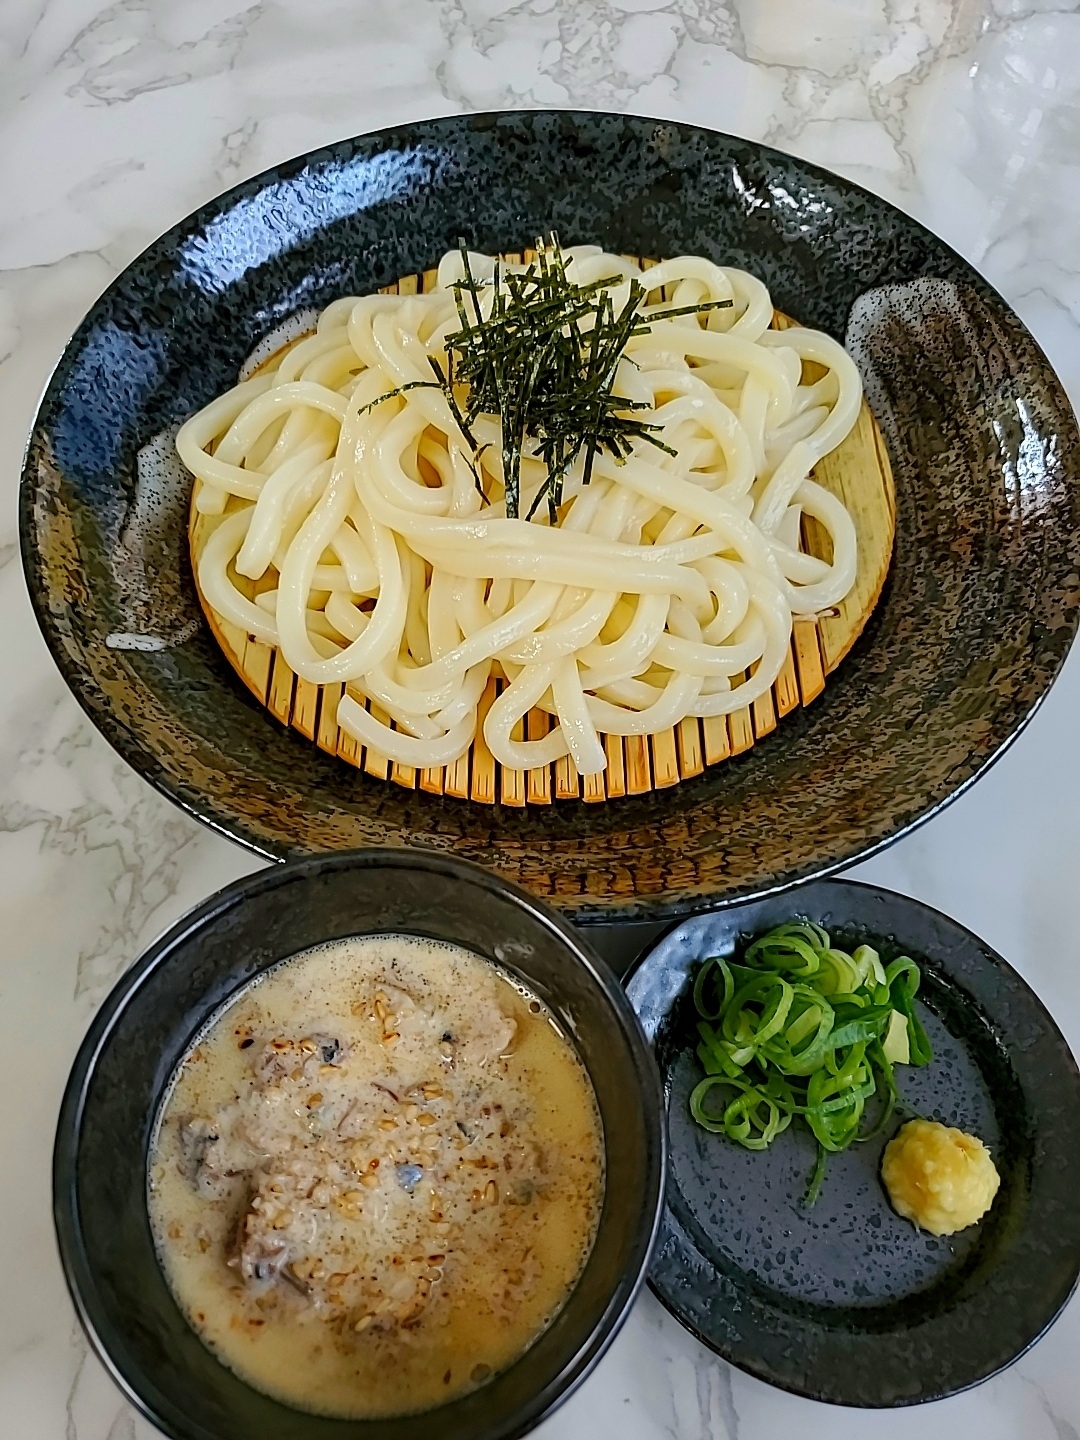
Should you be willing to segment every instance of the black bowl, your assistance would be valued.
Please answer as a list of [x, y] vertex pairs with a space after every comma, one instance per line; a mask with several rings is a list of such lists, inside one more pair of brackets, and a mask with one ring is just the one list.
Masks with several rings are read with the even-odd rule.
[[[658, 1074], [630, 1005], [615, 978], [558, 916], [516, 888], [468, 863], [418, 851], [372, 851], [309, 859], [259, 873], [221, 891], [176, 925], [135, 964], [103, 1004], [78, 1054], [63, 1102], [54, 1157], [54, 1210], [61, 1257], [78, 1313], [93, 1344], [130, 1400], [173, 1440], [419, 1440], [436, 1429], [442, 1440], [500, 1440], [527, 1432], [577, 1386], [614, 1338], [644, 1278], [661, 1208], [665, 1144]], [[341, 1421], [300, 1413], [248, 1387], [204, 1346], [178, 1309], [156, 1257], [145, 1198], [148, 1149], [158, 1110], [171, 1076], [205, 1021], [236, 992], [273, 963], [325, 940], [376, 932], [410, 933], [456, 942], [517, 972], [565, 1024], [592, 1079], [605, 1132], [606, 1191], [595, 1243], [580, 1279], [560, 1314], [522, 1358], [484, 1387], [433, 1412], [394, 1420]]]
[[[639, 960], [625, 983], [664, 1074], [670, 1138], [667, 1202], [649, 1282], [663, 1303], [711, 1348], [755, 1376], [810, 1398], [855, 1406], [898, 1406], [938, 1399], [982, 1381], [1013, 1361], [1042, 1334], [1067, 1302], [1080, 1271], [1080, 1072], [1066, 1042], [1040, 1001], [1004, 959], [959, 924], [918, 901], [867, 884], [825, 880], [797, 893], [690, 919], [671, 930]], [[927, 1068], [897, 1067], [900, 1094], [921, 1115], [970, 1131], [989, 1144], [1002, 1184], [989, 1214], [978, 1225], [941, 1239], [919, 1231], [891, 1210], [878, 1176], [883, 1148], [902, 1122], [897, 1117], [879, 1137], [829, 1158], [822, 1192], [812, 1209], [802, 1203], [816, 1151], [810, 1132], [797, 1123], [764, 1153], [752, 1153], [695, 1125], [688, 1112], [688, 1094], [702, 1073], [697, 1058], [692, 976], [702, 958], [740, 952], [748, 939], [797, 916], [823, 925], [844, 947], [873, 943], [886, 962], [903, 953], [917, 960], [923, 975], [917, 1003], [936, 1054]]]
[[[1080, 592], [1080, 448], [1069, 404], [1044, 356], [1007, 305], [958, 255], [888, 203], [807, 163], [750, 142], [668, 122], [588, 113], [516, 112], [440, 119], [346, 141], [269, 171], [220, 197], [156, 241], [107, 291], [75, 334], [46, 393], [30, 444], [22, 485], [21, 538], [32, 598], [48, 644], [73, 691], [103, 733], [142, 775], [199, 818], [270, 857], [388, 843], [449, 849], [490, 866], [583, 918], [666, 917], [768, 891], [847, 864], [902, 834], [964, 788], [1019, 730], [1050, 686], [1075, 633]], [[280, 725], [246, 692], [210, 634], [195, 598], [187, 547], [188, 482], [136, 464], [138, 451], [231, 383], [254, 344], [290, 314], [428, 267], [463, 234], [486, 251], [518, 250], [554, 226], [565, 243], [598, 242], [615, 251], [658, 256], [695, 252], [757, 272], [782, 310], [849, 343], [886, 439], [898, 491], [893, 569], [868, 630], [823, 696], [742, 755], [672, 789], [591, 806], [574, 801], [519, 810], [410, 792], [356, 771]]]

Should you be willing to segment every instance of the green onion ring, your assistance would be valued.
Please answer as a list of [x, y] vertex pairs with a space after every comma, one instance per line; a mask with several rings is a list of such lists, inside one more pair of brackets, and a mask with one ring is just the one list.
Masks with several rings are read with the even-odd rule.
[[[817, 1157], [804, 1203], [813, 1205], [822, 1187], [827, 1156], [880, 1134], [898, 1107], [904, 1109], [883, 1043], [897, 1011], [906, 1023], [910, 1062], [925, 1066], [933, 1052], [914, 1005], [921, 978], [916, 962], [902, 955], [884, 967], [876, 948], [862, 943], [851, 953], [833, 945], [828, 932], [810, 921], [796, 921], [773, 928], [747, 945], [741, 964], [720, 955], [705, 959], [695, 975], [692, 991], [698, 1034], [697, 1055], [705, 1073], [688, 1098], [691, 1115], [698, 1124], [751, 1150], [764, 1150], [799, 1116], [817, 1140]], [[864, 1127], [867, 1106], [877, 1100], [881, 1105], [871, 1125]]]

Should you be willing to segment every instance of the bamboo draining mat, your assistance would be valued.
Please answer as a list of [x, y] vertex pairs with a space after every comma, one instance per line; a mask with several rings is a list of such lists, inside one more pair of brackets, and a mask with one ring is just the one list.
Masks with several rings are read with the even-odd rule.
[[[600, 774], [580, 776], [570, 758], [528, 771], [508, 770], [495, 761], [483, 740], [483, 720], [503, 681], [492, 679], [480, 703], [477, 735], [469, 752], [452, 765], [424, 770], [397, 763], [355, 741], [335, 724], [342, 685], [319, 686], [297, 677], [275, 648], [256, 641], [216, 614], [199, 594], [211, 631], [245, 684], [282, 724], [290, 725], [324, 750], [376, 778], [426, 792], [480, 803], [519, 806], [565, 800], [596, 802], [672, 786], [750, 748], [799, 705], [807, 706], [824, 691], [828, 679], [859, 636], [880, 594], [889, 565], [895, 525], [893, 477], [880, 431], [864, 400], [857, 424], [845, 441], [816, 467], [813, 478], [844, 501], [854, 522], [859, 542], [858, 575], [850, 593], [830, 615], [795, 622], [788, 658], [769, 694], [725, 717], [687, 718], [673, 729], [647, 737], [603, 736], [608, 768]], [[192, 497], [189, 536], [195, 572], [204, 545], [222, 518], [197, 513]], [[416, 294], [435, 286], [434, 270], [387, 287], [385, 293]], [[803, 548], [826, 559], [828, 539], [814, 521], [805, 520]], [[551, 724], [547, 713], [534, 709], [524, 718], [525, 739], [543, 738]], [[233, 575], [252, 598], [261, 584]], [[779, 329], [795, 323], [778, 313], [773, 324]], [[387, 719], [376, 704], [370, 706], [377, 718]]]

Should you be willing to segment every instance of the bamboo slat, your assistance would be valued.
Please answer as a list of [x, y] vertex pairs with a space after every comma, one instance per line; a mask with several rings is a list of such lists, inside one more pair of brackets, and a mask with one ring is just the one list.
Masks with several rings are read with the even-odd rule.
[[687, 779], [702, 773], [705, 764], [702, 743], [701, 724], [697, 717], [686, 717], [677, 728], [680, 778]]
[[648, 744], [646, 736], [627, 736], [624, 741], [626, 784], [627, 793], [633, 795], [647, 793], [652, 787], [652, 782]]
[[555, 762], [555, 794], [557, 799], [574, 799], [579, 798], [580, 792], [578, 771], [572, 759], [568, 756], [564, 756]]
[[[369, 746], [364, 746], [364, 768], [366, 772], [378, 779], [384, 780], [388, 778], [390, 770], [390, 762], [388, 757]], [[384, 725], [389, 723], [389, 716], [378, 706], [372, 702], [367, 706], [373, 718]]]
[[425, 768], [421, 769], [419, 773], [419, 788], [426, 793], [442, 795], [444, 786], [444, 767]]
[[653, 784], [655, 788], [665, 788], [678, 783], [681, 778], [679, 769], [676, 734], [674, 728], [654, 734], [651, 738]]
[[625, 764], [625, 753], [621, 737], [613, 735], [605, 735], [603, 739], [607, 764], [604, 773], [608, 798], [617, 798], [626, 794]]
[[[417, 770], [361, 745], [336, 725], [342, 685], [319, 686], [297, 677], [280, 654], [223, 619], [200, 597], [211, 631], [242, 681], [282, 724], [290, 725], [322, 749], [377, 780], [482, 804], [501, 803], [515, 807], [573, 800], [595, 803], [640, 794], [693, 779], [710, 767], [741, 754], [782, 725], [783, 717], [815, 700], [859, 636], [880, 595], [889, 566], [895, 526], [895, 496], [889, 460], [879, 428], [864, 401], [856, 426], [845, 442], [816, 466], [813, 478], [845, 502], [860, 541], [857, 574], [850, 594], [830, 614], [795, 621], [788, 657], [770, 692], [726, 716], [685, 719], [674, 729], [649, 737], [601, 736], [608, 765], [602, 773], [580, 776], [570, 757], [526, 771], [506, 770], [497, 764], [483, 739], [483, 723], [500, 683], [493, 677], [479, 705], [477, 734], [469, 751], [451, 765]], [[196, 577], [203, 548], [223, 517], [202, 515], [195, 507], [196, 485], [189, 524], [189, 540]], [[802, 548], [829, 560], [829, 537], [811, 518], [803, 517]], [[385, 293], [413, 294], [434, 289], [438, 272], [430, 270], [383, 288]], [[515, 731], [515, 738], [541, 739], [550, 729], [550, 716], [535, 709]], [[266, 585], [234, 577], [251, 599]], [[777, 313], [777, 329], [796, 323]], [[374, 717], [388, 721], [376, 705], [369, 706]]]
[[320, 687], [312, 682], [297, 678], [293, 702], [292, 723], [308, 740], [315, 740], [317, 736], [318, 715], [320, 696]]
[[[503, 766], [497, 766], [500, 777], [500, 798], [504, 804], [517, 807], [524, 806], [526, 802], [526, 772], [519, 769], [513, 769]], [[517, 742], [525, 739], [525, 731], [524, 720], [519, 720], [511, 731], [511, 740]]]
[[[488, 684], [478, 706], [478, 719], [476, 736], [472, 745], [473, 760], [471, 798], [479, 803], [493, 803], [496, 797], [497, 769], [495, 760], [487, 746], [483, 733], [484, 720], [496, 696], [496, 682], [492, 678]], [[454, 793], [448, 789], [445, 793]]]
[[[470, 757], [468, 751], [451, 765], [446, 766], [444, 772], [444, 794], [461, 799], [470, 798]], [[490, 799], [494, 799], [494, 788]]]
[[271, 711], [282, 724], [288, 725], [292, 719], [293, 705], [293, 695], [297, 678], [278, 650], [273, 656], [273, 665], [267, 702]]
[[753, 728], [755, 737], [759, 739], [775, 730], [777, 722], [773, 693], [771, 689], [753, 702], [752, 711]]
[[608, 798], [603, 771], [581, 776], [581, 782], [582, 786], [581, 797], [586, 803], [596, 803], [604, 801]]
[[745, 707], [729, 714], [727, 718], [731, 755], [739, 755], [751, 748], [755, 739], [750, 707]]
[[732, 755], [726, 717], [720, 715], [705, 717], [702, 722], [705, 761], [708, 766], [718, 763]]
[[783, 666], [773, 687], [778, 717], [782, 718], [800, 703], [794, 651], [790, 647]]
[[391, 762], [391, 779], [396, 783], [410, 789], [416, 788], [417, 770], [412, 766], [397, 762]]
[[316, 738], [319, 747], [331, 753], [336, 753], [339, 732], [336, 720], [337, 706], [344, 688], [340, 683], [321, 687], [321, 700], [318, 729]]
[[[530, 769], [527, 773], [527, 799], [530, 804], [550, 804], [552, 799], [551, 790], [551, 767], [546, 765]], [[539, 709], [533, 709], [527, 716], [527, 737], [530, 741], [543, 739], [549, 732], [550, 724], [548, 713]]]
[[357, 740], [339, 727], [338, 731], [336, 752], [339, 758], [360, 769], [363, 759], [363, 749]]

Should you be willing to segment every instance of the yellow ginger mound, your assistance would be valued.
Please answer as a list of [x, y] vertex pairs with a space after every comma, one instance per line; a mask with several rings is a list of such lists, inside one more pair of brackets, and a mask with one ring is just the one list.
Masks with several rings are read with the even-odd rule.
[[884, 1150], [881, 1175], [896, 1212], [934, 1235], [949, 1235], [976, 1223], [989, 1210], [1001, 1181], [987, 1147], [977, 1137], [933, 1121], [918, 1119], [906, 1123]]

